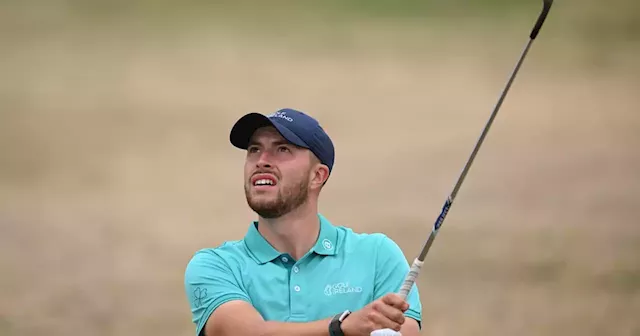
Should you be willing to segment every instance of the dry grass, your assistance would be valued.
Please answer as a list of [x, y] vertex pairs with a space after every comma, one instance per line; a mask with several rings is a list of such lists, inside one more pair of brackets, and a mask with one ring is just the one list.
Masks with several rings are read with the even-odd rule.
[[[0, 67], [0, 184], [0, 335], [191, 335], [193, 329], [181, 281], [185, 265], [195, 250], [242, 236], [252, 215], [245, 206], [240, 180], [243, 155], [228, 144], [228, 129], [236, 117], [250, 110], [269, 111], [282, 107], [301, 108], [319, 117], [338, 145], [336, 169], [321, 201], [322, 212], [338, 224], [350, 226], [359, 231], [383, 231], [397, 241], [410, 259], [416, 254], [469, 153], [517, 57], [522, 39], [499, 41], [486, 32], [464, 32], [442, 39], [426, 39], [438, 52], [393, 39], [393, 31], [345, 49], [292, 49], [280, 43], [206, 31], [160, 39], [124, 30], [59, 33], [9, 42]], [[637, 313], [640, 309], [640, 202], [640, 150], [639, 82], [635, 68], [616, 67], [598, 71], [578, 65], [570, 68], [546, 62], [570, 46], [554, 42], [538, 41], [520, 74], [430, 254], [419, 283], [424, 307], [425, 335], [640, 335]]]

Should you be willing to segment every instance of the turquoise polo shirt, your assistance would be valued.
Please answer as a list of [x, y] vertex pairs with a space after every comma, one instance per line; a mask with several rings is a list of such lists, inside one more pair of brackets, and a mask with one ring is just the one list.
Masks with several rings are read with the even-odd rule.
[[[382, 233], [356, 233], [347, 227], [335, 226], [319, 213], [320, 231], [316, 244], [299, 260], [294, 260], [290, 255], [277, 251], [262, 236], [257, 229], [257, 222], [252, 222], [243, 240], [225, 242], [218, 247], [199, 250], [193, 256], [186, 267], [184, 283], [197, 336], [201, 332], [210, 315], [223, 303], [234, 300], [242, 300], [252, 304], [265, 320], [288, 322], [309, 322], [328, 318], [346, 310], [356, 311], [388, 293], [397, 293], [409, 269], [409, 265], [403, 253], [397, 244]], [[415, 284], [407, 299], [410, 306], [405, 315], [420, 322], [422, 309], [417, 288]]]

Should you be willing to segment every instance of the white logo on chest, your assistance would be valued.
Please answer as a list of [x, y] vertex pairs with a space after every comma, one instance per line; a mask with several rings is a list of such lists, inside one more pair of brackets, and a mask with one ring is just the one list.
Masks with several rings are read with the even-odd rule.
[[324, 294], [328, 296], [342, 294], [359, 293], [363, 291], [362, 287], [356, 286], [350, 286], [348, 282], [339, 282], [341, 283], [329, 284], [324, 288]]

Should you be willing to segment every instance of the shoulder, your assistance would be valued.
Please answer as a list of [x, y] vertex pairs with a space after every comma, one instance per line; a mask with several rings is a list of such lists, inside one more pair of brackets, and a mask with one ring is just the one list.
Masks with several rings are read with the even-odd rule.
[[204, 269], [234, 269], [243, 264], [248, 256], [243, 240], [237, 240], [233, 241], [227, 241], [218, 246], [199, 249], [191, 257], [186, 266], [186, 273], [189, 274], [199, 273]]
[[358, 250], [362, 249], [378, 251], [381, 250], [386, 251], [399, 249], [398, 244], [386, 234], [379, 232], [357, 232], [348, 227], [342, 226], [337, 226], [340, 241], [344, 244], [345, 249], [349, 250], [358, 249]]
[[220, 258], [224, 258], [236, 256], [243, 257], [246, 253], [244, 246], [244, 240], [235, 240], [233, 241], [227, 241], [217, 246], [213, 247], [203, 248], [196, 251], [192, 256], [190, 262], [196, 261], [209, 260]]

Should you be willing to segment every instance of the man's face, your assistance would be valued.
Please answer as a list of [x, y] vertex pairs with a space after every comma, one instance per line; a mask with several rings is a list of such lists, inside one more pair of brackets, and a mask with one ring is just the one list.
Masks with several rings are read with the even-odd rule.
[[258, 129], [250, 140], [246, 158], [244, 171], [245, 181], [245, 195], [250, 208], [263, 218], [277, 218], [295, 209], [306, 202], [309, 196], [310, 183], [314, 177], [314, 163], [309, 150], [295, 146], [284, 139], [274, 127], [270, 126]]

